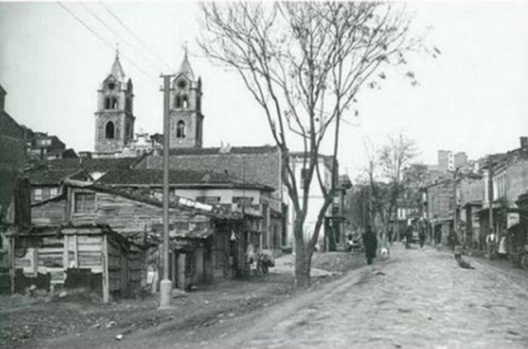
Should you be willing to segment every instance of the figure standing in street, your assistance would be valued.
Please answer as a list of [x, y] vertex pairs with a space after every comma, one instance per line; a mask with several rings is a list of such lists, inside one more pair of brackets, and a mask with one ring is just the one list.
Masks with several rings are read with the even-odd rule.
[[412, 237], [413, 230], [412, 226], [408, 226], [405, 232], [405, 245], [406, 249], [408, 249], [412, 246], [410, 246]]
[[376, 255], [377, 243], [377, 238], [375, 232], [373, 232], [370, 225], [368, 225], [367, 224], [366, 231], [363, 235], [363, 240], [367, 262], [368, 265], [371, 265]]
[[350, 232], [347, 237], [346, 246], [346, 250], [347, 252], [351, 252], [353, 248], [353, 236]]
[[498, 255], [500, 259], [507, 259], [507, 243], [506, 236], [502, 236], [499, 243], [498, 254]]
[[488, 234], [486, 238], [486, 242], [488, 250], [488, 256], [490, 259], [494, 259], [496, 254], [496, 246], [497, 240], [496, 236], [493, 231], [492, 229], [489, 234]]
[[420, 228], [419, 235], [419, 243], [421, 248], [423, 248], [426, 237], [425, 232], [423, 228]]

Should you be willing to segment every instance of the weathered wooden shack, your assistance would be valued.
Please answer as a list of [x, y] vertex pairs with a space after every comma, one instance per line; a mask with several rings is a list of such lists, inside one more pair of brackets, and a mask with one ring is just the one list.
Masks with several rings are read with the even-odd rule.
[[[81, 181], [67, 180], [62, 183], [61, 195], [32, 205], [31, 214], [32, 223], [36, 226], [44, 226], [103, 224], [108, 226], [123, 237], [143, 246], [148, 239], [151, 243], [148, 253], [149, 257], [141, 275], [143, 284], [147, 283], [148, 269], [153, 273], [161, 272], [160, 267], [158, 250], [161, 239], [163, 219], [161, 201], [150, 193], [118, 189]], [[185, 289], [194, 284], [212, 281], [214, 273], [213, 238], [215, 227], [213, 218], [216, 214], [212, 212], [212, 206], [181, 198], [173, 198], [169, 208], [170, 264], [170, 276], [175, 287]]]
[[23, 292], [29, 287], [34, 287], [52, 292], [64, 289], [84, 289], [93, 291], [102, 295], [104, 302], [108, 302], [113, 296], [130, 296], [140, 291], [141, 286], [142, 274], [146, 260], [146, 251], [111, 229], [108, 225], [94, 224], [71, 225], [55, 226], [32, 226], [22, 230], [14, 231], [9, 234], [10, 239], [12, 271], [12, 292]]

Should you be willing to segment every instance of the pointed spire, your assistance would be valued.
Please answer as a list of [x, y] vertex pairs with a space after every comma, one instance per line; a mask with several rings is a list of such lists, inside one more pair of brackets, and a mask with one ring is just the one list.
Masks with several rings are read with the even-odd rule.
[[120, 63], [119, 56], [119, 48], [117, 43], [116, 46], [116, 56], [113, 64], [111, 69], [111, 73], [118, 81], [125, 82], [125, 74], [123, 69]]
[[179, 73], [182, 74], [186, 75], [190, 80], [194, 80], [194, 74], [191, 67], [189, 62], [188, 57], [187, 45], [185, 43], [184, 48], [184, 58], [181, 64]]

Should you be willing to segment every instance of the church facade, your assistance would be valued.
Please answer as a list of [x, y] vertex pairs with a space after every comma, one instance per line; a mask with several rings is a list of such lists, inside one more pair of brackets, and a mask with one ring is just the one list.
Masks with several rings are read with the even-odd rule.
[[133, 114], [133, 97], [134, 99], [132, 79], [126, 77], [118, 56], [117, 54], [109, 74], [103, 81], [98, 92], [98, 103], [97, 110], [95, 114], [95, 153], [118, 153], [131, 144], [134, 138], [134, 129], [135, 117]]
[[202, 88], [201, 78], [195, 79], [195, 78], [186, 53], [179, 71], [172, 81], [171, 92], [171, 106], [169, 115], [170, 121], [170, 145], [171, 149], [180, 148], [201, 148], [203, 144], [203, 121], [204, 117], [201, 111]]
[[[132, 81], [125, 74], [117, 53], [114, 62], [109, 73], [102, 82], [98, 91], [98, 102], [95, 114], [95, 153], [81, 153], [94, 158], [113, 158], [138, 156], [163, 147], [158, 137], [150, 136], [144, 132], [136, 133], [135, 128], [136, 117], [134, 113], [134, 89]], [[170, 93], [171, 97], [169, 116], [170, 120], [170, 149], [189, 148], [201, 148], [203, 144], [203, 121], [204, 117], [201, 110], [202, 88], [201, 77], [196, 79], [186, 53], [179, 70], [172, 80]]]

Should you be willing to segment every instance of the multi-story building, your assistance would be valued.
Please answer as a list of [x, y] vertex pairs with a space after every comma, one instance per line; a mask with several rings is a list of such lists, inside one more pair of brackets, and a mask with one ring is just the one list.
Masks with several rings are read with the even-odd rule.
[[438, 150], [438, 170], [443, 173], [455, 171], [458, 168], [462, 168], [468, 166], [468, 161], [467, 156], [465, 152], [459, 152], [455, 153], [452, 151], [442, 150]]
[[512, 229], [520, 223], [520, 211], [517, 203], [520, 197], [528, 192], [528, 137], [520, 137], [520, 147], [501, 155], [490, 156], [483, 167], [484, 179], [484, 195], [483, 208], [480, 212], [480, 223], [483, 230], [487, 233], [494, 231], [500, 238], [506, 237], [508, 241], [508, 249], [513, 250], [524, 247], [517, 244], [512, 237]]
[[447, 179], [429, 185], [424, 188], [425, 197], [424, 200], [424, 212], [431, 225], [432, 231], [432, 237], [435, 243], [447, 244], [449, 235], [453, 228], [453, 220], [455, 189], [453, 180]]

